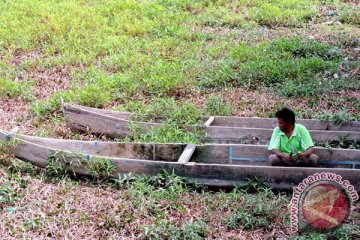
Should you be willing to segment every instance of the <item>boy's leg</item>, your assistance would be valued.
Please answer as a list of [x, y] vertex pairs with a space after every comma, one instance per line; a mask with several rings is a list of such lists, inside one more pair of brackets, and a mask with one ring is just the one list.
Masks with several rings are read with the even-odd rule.
[[295, 164], [298, 166], [301, 166], [312, 167], [316, 166], [317, 162], [318, 162], [319, 158], [316, 154], [312, 154], [303, 161], [299, 161]]
[[316, 154], [312, 154], [307, 158], [309, 159], [308, 163], [308, 167], [309, 166], [313, 167], [316, 166], [319, 159], [319, 158]]
[[283, 161], [275, 154], [271, 154], [268, 158], [269, 164], [272, 166], [280, 166], [284, 165]]

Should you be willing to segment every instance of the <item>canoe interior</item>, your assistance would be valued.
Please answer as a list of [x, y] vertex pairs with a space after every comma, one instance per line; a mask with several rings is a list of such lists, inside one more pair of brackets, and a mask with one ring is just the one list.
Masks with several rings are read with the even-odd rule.
[[[267, 128], [274, 129], [277, 125], [277, 118], [268, 118], [246, 117], [220, 116], [215, 116], [213, 121], [207, 126], [220, 126], [233, 127], [256, 128]], [[349, 131], [360, 132], [360, 121], [355, 121], [347, 123], [337, 124], [331, 121], [322, 121], [314, 119], [297, 119], [296, 122], [305, 126], [310, 130], [337, 131]], [[76, 105], [70, 104], [63, 104], [64, 111], [84, 110], [107, 116], [113, 117], [125, 120], [130, 120], [132, 115], [135, 113], [122, 112], [111, 110], [100, 109]], [[210, 117], [210, 116], [205, 116], [202, 118], [204, 125]], [[155, 118], [155, 123], [159, 123], [165, 120], [161, 118]]]
[[186, 144], [157, 144], [125, 143], [90, 141], [63, 140], [59, 139], [47, 139], [36, 137], [23, 136], [22, 139], [35, 144], [54, 149], [87, 155], [103, 156], [111, 158], [122, 158], [159, 161], [176, 162], [182, 153], [186, 146]]
[[[35, 137], [23, 136], [24, 140], [46, 147], [65, 151], [87, 155], [105, 156], [111, 158], [126, 158], [136, 160], [146, 160], [166, 162], [178, 162], [181, 156], [184, 158], [183, 153], [187, 148], [187, 144], [176, 144], [126, 143], [87, 141], [63, 140], [57, 139], [47, 139]], [[235, 165], [251, 165], [268, 166], [267, 158], [270, 153], [266, 146], [258, 145], [232, 144], [209, 144], [207, 145], [195, 145], [193, 151], [190, 151], [188, 158], [188, 163], [212, 164]], [[320, 158], [318, 168], [341, 168], [360, 169], [360, 150], [336, 149], [316, 148], [315, 152]]]
[[[112, 173], [112, 177], [117, 178], [119, 174], [132, 173], [137, 174], [156, 175], [163, 170], [173, 171], [177, 174], [207, 185], [218, 186], [231, 186], [244, 184], [247, 178], [257, 177], [268, 183], [272, 188], [290, 190], [305, 178], [313, 174], [324, 172], [335, 173], [350, 181], [360, 193], [359, 163], [360, 150], [330, 149], [316, 148], [316, 152], [322, 159], [318, 167], [314, 168], [284, 167], [277, 167], [267, 166], [266, 158], [269, 153], [266, 146], [226, 144], [197, 145], [187, 144], [155, 144], [127, 143], [84, 141], [64, 140], [34, 137], [18, 135], [14, 137], [21, 141], [15, 148], [16, 157], [27, 160], [40, 167], [46, 167], [49, 158], [54, 150], [64, 150], [71, 157], [77, 158], [71, 153], [79, 153], [85, 155], [87, 160], [94, 156], [109, 157], [117, 170]], [[86, 167], [79, 166], [73, 169], [78, 175], [90, 175]], [[10, 140], [9, 135], [0, 130], [0, 140]]]
[[[272, 134], [273, 129], [276, 125], [275, 119], [251, 118], [225, 117], [211, 117], [203, 119], [205, 125], [201, 129], [204, 135], [201, 140], [204, 142], [262, 144], [267, 144]], [[130, 114], [126, 113], [107, 110], [97, 109], [67, 104], [63, 105], [67, 125], [73, 129], [85, 132], [91, 132], [100, 135], [104, 135], [115, 138], [122, 138], [131, 135], [130, 122], [132, 121], [127, 120]], [[336, 130], [328, 127], [326, 131], [322, 130], [310, 130], [313, 141], [317, 142], [330, 141], [336, 141], [340, 139], [355, 140], [360, 140], [360, 131], [352, 131], [340, 128]], [[134, 122], [139, 126], [143, 133], [147, 132], [152, 128], [161, 126], [161, 123], [151, 122]], [[350, 126], [352, 128], [357, 129], [358, 122], [354, 122], [347, 125], [336, 125], [340, 127]], [[320, 126], [325, 123], [316, 120], [302, 120]], [[251, 127], [238, 126], [241, 122], [246, 121]], [[272, 125], [265, 125], [272, 121]], [[190, 131], [193, 126], [187, 127]], [[329, 123], [327, 126], [333, 126]]]
[[[277, 119], [273, 118], [268, 118], [246, 117], [223, 117], [217, 116], [214, 120], [210, 126], [216, 126], [239, 127], [262, 128], [267, 128], [274, 129], [277, 125]], [[312, 119], [297, 119], [296, 122], [305, 126], [310, 130], [336, 131], [351, 131], [360, 132], [360, 122], [352, 122], [340, 124], [336, 124], [331, 121], [323, 121]]]

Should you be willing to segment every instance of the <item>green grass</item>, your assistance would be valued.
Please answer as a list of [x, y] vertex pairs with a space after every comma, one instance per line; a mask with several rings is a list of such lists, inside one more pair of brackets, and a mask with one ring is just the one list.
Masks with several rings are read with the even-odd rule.
[[339, 19], [341, 22], [349, 24], [353, 24], [359, 26], [360, 24], [360, 6], [356, 6], [347, 4], [343, 4], [342, 6], [341, 4]]
[[0, 96], [6, 96], [10, 98], [19, 97], [19, 96], [25, 100], [29, 101], [34, 99], [34, 98], [31, 93], [31, 88], [35, 81], [31, 80], [21, 82], [0, 77]]
[[25, 190], [27, 186], [27, 179], [26, 179], [19, 174], [8, 173], [7, 176], [0, 181], [0, 210], [4, 210], [6, 207], [10, 213], [13, 209], [7, 207], [13, 206], [18, 200], [22, 198], [25, 193], [24, 189]]
[[[33, 79], [19, 85], [15, 79], [20, 70], [30, 72], [35, 67], [48, 68], [52, 66], [71, 65], [72, 71], [71, 76], [73, 84], [69, 91], [55, 93], [47, 99], [38, 100], [32, 103], [31, 111], [34, 116], [43, 116], [58, 110], [60, 97], [72, 102], [95, 107], [105, 107], [114, 102], [130, 102], [136, 95], [163, 98], [180, 95], [193, 88], [222, 90], [229, 87], [245, 87], [255, 89], [265, 86], [276, 95], [295, 98], [306, 97], [349, 89], [359, 89], [358, 84], [353, 77], [339, 72], [339, 68], [343, 69], [345, 56], [343, 50], [346, 45], [358, 46], [358, 42], [350, 41], [348, 37], [342, 37], [343, 45], [331, 45], [299, 38], [283, 38], [261, 42], [262, 26], [276, 28], [280, 26], [295, 27], [303, 27], [320, 19], [316, 8], [325, 3], [340, 11], [339, 17], [351, 24], [356, 24], [356, 8], [338, 2], [281, 0], [263, 1], [249, 1], [245, 0], [233, 2], [217, 1], [150, 1], [144, 2], [128, 1], [116, 3], [110, 1], [96, 2], [56, 1], [36, 2], [29, 0], [21, 2], [1, 2], [0, 7], [4, 13], [0, 17], [3, 29], [0, 33], [0, 51], [4, 57], [0, 89], [1, 94], [13, 97], [25, 92], [29, 92], [27, 99], [33, 100], [30, 91]], [[16, 52], [25, 54], [29, 52], [36, 53], [34, 59], [25, 57], [23, 63], [15, 67], [10, 67], [8, 63]], [[350, 57], [346, 73], [355, 68], [359, 61]], [[247, 41], [239, 43], [239, 38]], [[334, 78], [337, 73], [340, 79]]]
[[[359, 118], [360, 102], [350, 94], [359, 90], [357, 69], [360, 61], [355, 49], [360, 47], [359, 34], [359, 7], [336, 0], [254, 0], [225, 1], [219, 0], [192, 1], [188, 0], [114, 1], [94, 1], [56, 0], [45, 1], [26, 0], [22, 1], [0, 1], [0, 99], [24, 99], [29, 103], [33, 126], [37, 127], [36, 136], [58, 136], [52, 126], [63, 123], [63, 119], [56, 119], [60, 109], [60, 100], [95, 107], [130, 111], [136, 113], [133, 120], [153, 121], [158, 117], [164, 120], [163, 126], [144, 135], [135, 124], [131, 127], [132, 135], [125, 140], [148, 142], [199, 142], [200, 132], [186, 130], [183, 126], [202, 124], [201, 115], [259, 114], [259, 104], [262, 116], [269, 116], [285, 102], [293, 105], [298, 116], [316, 117], [342, 123]], [[171, 173], [163, 173], [154, 177], [136, 176], [132, 174], [123, 175], [111, 182], [83, 180], [78, 183], [70, 179], [73, 175], [72, 167], [82, 165], [84, 159], [56, 152], [51, 156], [46, 173], [31, 165], [13, 159], [12, 146], [1, 145], [0, 208], [6, 211], [17, 211], [17, 204], [22, 198], [28, 185], [34, 183], [23, 178], [25, 174], [42, 181], [48, 181], [58, 188], [61, 196], [66, 196], [74, 190], [68, 186], [79, 184], [102, 188], [114, 187], [119, 194], [110, 193], [122, 199], [118, 206], [112, 206], [94, 215], [81, 209], [79, 221], [83, 224], [100, 221], [98, 232], [107, 231], [147, 239], [204, 239], [215, 236], [225, 238], [232, 234], [249, 234], [261, 228], [270, 233], [275, 229], [285, 233], [291, 222], [286, 208], [290, 196], [272, 193], [260, 180], [250, 179], [246, 186], [229, 191], [209, 191], [198, 185], [190, 185], [182, 178]], [[71, 69], [69, 76], [71, 83], [70, 89], [54, 93], [43, 99], [36, 99], [32, 92], [40, 76], [35, 75], [54, 67]], [[5, 223], [11, 228], [15, 238], [20, 238], [19, 232], [35, 233], [52, 227], [53, 217], [34, 215], [17, 225], [12, 222]], [[305, 233], [293, 239], [350, 239], [359, 229], [346, 225], [328, 233]], [[103, 159], [93, 159], [87, 167], [94, 177], [106, 179], [113, 172], [113, 165]], [[234, 96], [239, 102], [238, 106], [226, 99], [235, 88], [245, 88], [256, 96], [259, 91], [267, 93], [264, 100], [256, 101], [248, 96]], [[318, 143], [324, 146], [359, 148], [359, 141], [349, 141], [345, 138], [335, 142]], [[46, 202], [60, 214], [68, 214], [67, 202], [62, 200], [57, 203]], [[321, 10], [325, 5], [336, 13], [332, 18], [327, 18]], [[330, 20], [344, 23], [325, 26], [320, 23]], [[58, 224], [64, 228], [72, 223], [64, 218]], [[200, 106], [193, 98], [202, 102]], [[130, 232], [128, 226], [135, 226]], [[43, 120], [51, 125], [45, 126]]]
[[[217, 74], [222, 73], [218, 78], [216, 74], [212, 74], [213, 78], [204, 78], [200, 83], [200, 87], [211, 88], [224, 88], [230, 86], [239, 86], [251, 89], [258, 89], [264, 86], [277, 95], [294, 98], [303, 97], [314, 97], [334, 91], [353, 89], [359, 89], [359, 84], [355, 76], [351, 78], [345, 75], [341, 77], [339, 70], [344, 61], [342, 49], [335, 45], [324, 44], [314, 40], [303, 39], [299, 37], [288, 39], [278, 39], [274, 41], [260, 44], [253, 46], [245, 42], [241, 43], [230, 51], [228, 59], [222, 62], [219, 68], [214, 68]], [[348, 64], [349, 69], [355, 68], [357, 61]]]
[[298, 1], [286, 0], [256, 1], [251, 1], [245, 0], [246, 3], [253, 5], [248, 11], [248, 17], [253, 20], [260, 24], [272, 27], [281, 26], [298, 26], [304, 23], [308, 22], [312, 20], [316, 17], [317, 13], [316, 8], [318, 1], [310, 1], [302, 0]]

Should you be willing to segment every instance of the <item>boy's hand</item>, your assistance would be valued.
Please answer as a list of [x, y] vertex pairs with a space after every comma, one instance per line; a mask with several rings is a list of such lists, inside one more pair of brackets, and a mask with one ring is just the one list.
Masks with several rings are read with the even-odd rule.
[[296, 160], [294, 158], [288, 155], [284, 154], [284, 156], [282, 157], [285, 162], [290, 163], [292, 163]]
[[297, 157], [298, 159], [303, 161], [304, 159], [305, 161], [306, 155], [305, 154], [300, 152], [300, 153], [297, 154]]

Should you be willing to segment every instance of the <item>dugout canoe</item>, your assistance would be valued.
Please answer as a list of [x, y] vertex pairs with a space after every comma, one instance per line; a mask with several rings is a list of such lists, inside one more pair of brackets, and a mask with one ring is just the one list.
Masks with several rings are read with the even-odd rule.
[[[12, 135], [4, 131], [0, 131], [0, 140], [5, 141], [16, 139], [17, 144], [14, 150], [15, 157], [32, 162], [34, 165], [45, 168], [51, 155], [58, 151], [62, 151], [70, 158], [81, 155], [85, 160], [90, 160], [95, 157], [104, 157], [110, 160], [116, 169], [111, 176], [115, 178], [120, 174], [131, 173], [142, 175], [156, 175], [163, 170], [173, 171], [178, 175], [209, 186], [226, 186], [243, 185], [247, 178], [257, 177], [268, 183], [273, 189], [290, 190], [305, 178], [315, 173], [328, 172], [340, 175], [347, 180], [360, 192], [360, 150], [338, 149], [315, 148], [315, 152], [321, 159], [317, 167], [285, 167], [269, 166], [267, 162], [268, 151], [266, 146], [262, 145], [230, 144], [206, 144], [202, 145], [184, 144], [121, 143], [117, 142], [85, 141], [54, 139], [20, 135]], [[86, 167], [77, 167], [73, 169], [78, 175], [90, 175]]]
[[[161, 119], [158, 119], [154, 122], [143, 122], [130, 120], [132, 114], [127, 112], [122, 112], [93, 108], [71, 104], [63, 103], [63, 111], [66, 123], [71, 129], [87, 132], [92, 132], [96, 134], [109, 136], [116, 138], [122, 138], [130, 135], [131, 132], [129, 126], [135, 123], [145, 133], [152, 128], [161, 126]], [[273, 118], [255, 118], [233, 117], [226, 117], [212, 116], [203, 118], [204, 122], [203, 126], [194, 127], [186, 127], [189, 129], [193, 128], [200, 129], [204, 132], [204, 140], [209, 142], [236, 143], [250, 142], [257, 143], [268, 143], [274, 128], [277, 126], [277, 120]], [[298, 119], [297, 122], [306, 126], [309, 130], [314, 141], [319, 142], [343, 139], [354, 140], [360, 139], [360, 122], [351, 122], [338, 125], [328, 121], [324, 121], [304, 119]]]

